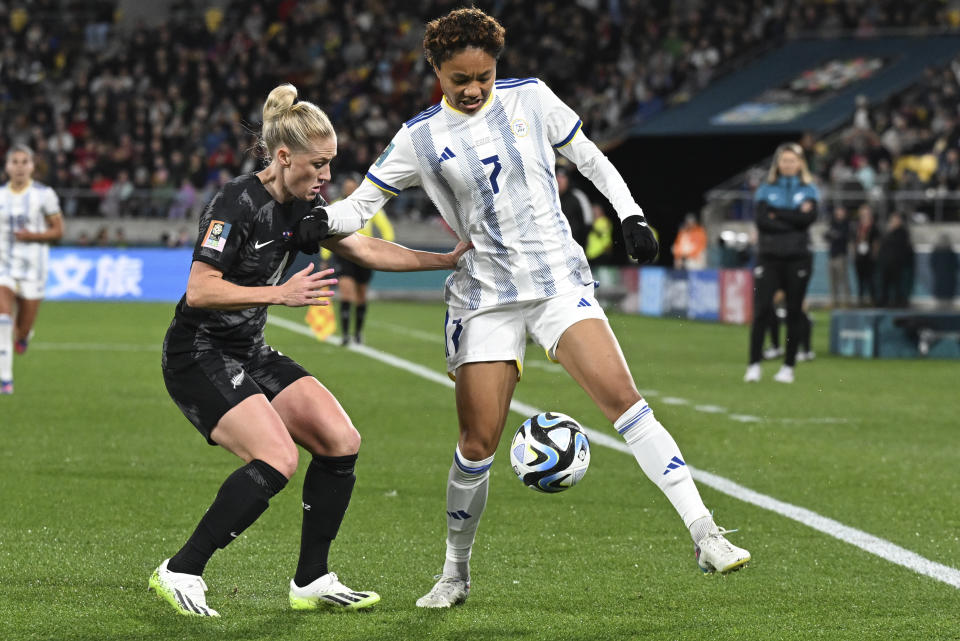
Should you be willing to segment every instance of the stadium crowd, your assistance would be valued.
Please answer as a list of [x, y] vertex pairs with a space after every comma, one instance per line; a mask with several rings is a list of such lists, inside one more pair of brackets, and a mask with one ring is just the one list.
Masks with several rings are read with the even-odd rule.
[[[944, 66], [927, 69], [914, 85], [880, 103], [871, 104], [862, 96], [857, 98], [849, 126], [819, 139], [808, 133], [799, 140], [810, 169], [825, 194], [819, 216], [828, 224], [822, 239], [829, 247], [831, 302], [835, 308], [849, 305], [907, 307], [915, 276], [915, 252], [910, 229], [911, 223], [960, 220], [960, 55]], [[931, 260], [932, 287], [937, 300], [952, 300], [956, 285], [956, 258], [948, 234], [936, 238], [938, 257]], [[759, 164], [747, 171], [740, 186], [744, 197], [731, 209], [731, 217], [753, 219], [756, 207], [752, 196], [765, 181], [766, 168]], [[850, 292], [847, 273], [852, 268], [857, 291]], [[737, 257], [741, 265], [752, 259], [748, 253]]]
[[[189, 217], [222, 182], [260, 163], [255, 134], [264, 95], [278, 80], [289, 79], [303, 89], [305, 96], [326, 107], [341, 136], [337, 172], [363, 172], [404, 117], [439, 99], [440, 92], [419, 51], [425, 19], [445, 12], [459, 2], [432, 0], [412, 6], [397, 0], [367, 0], [355, 3], [285, 0], [234, 0], [221, 9], [174, 2], [168, 21], [158, 27], [128, 26], [117, 11], [117, 1], [73, 2], [39, 0], [29, 3], [0, 3], [0, 155], [16, 143], [26, 143], [37, 151], [37, 178], [59, 189], [87, 189], [98, 195], [95, 200], [65, 199], [66, 215]], [[797, 32], [853, 30], [864, 35], [886, 26], [957, 26], [960, 16], [938, 1], [809, 3], [798, 0], [749, 0], [725, 1], [599, 0], [511, 2], [496, 0], [476, 3], [509, 25], [511, 41], [501, 65], [501, 76], [540, 76], [581, 115], [586, 130], [597, 140], [611, 135], [623, 124], [647, 117], [673, 102], [682, 101], [707, 84], [721, 66]]]
[[[824, 216], [835, 206], [842, 206], [855, 211], [862, 203], [868, 203], [884, 220], [888, 213], [897, 210], [908, 213], [919, 219], [956, 219], [960, 214], [960, 55], [940, 68], [930, 68], [909, 88], [878, 104], [870, 104], [862, 95], [856, 99], [851, 123], [841, 131], [818, 138], [808, 132], [800, 141], [811, 170], [826, 193]], [[764, 178], [765, 166], [758, 165], [746, 173], [743, 188], [751, 194]], [[743, 211], [738, 215], [751, 217], [750, 211]]]

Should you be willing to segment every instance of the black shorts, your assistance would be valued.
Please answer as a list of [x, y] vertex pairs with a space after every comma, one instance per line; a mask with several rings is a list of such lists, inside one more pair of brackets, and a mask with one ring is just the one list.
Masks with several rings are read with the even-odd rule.
[[263, 394], [271, 401], [277, 394], [295, 381], [310, 374], [296, 362], [265, 344], [250, 357], [243, 359], [222, 351], [205, 351], [170, 355], [165, 353], [164, 379], [168, 393], [183, 413], [211, 445], [215, 445], [210, 436], [213, 429], [226, 413], [245, 399], [256, 394]]
[[352, 278], [359, 284], [364, 285], [369, 283], [372, 278], [373, 272], [372, 270], [358, 265], [350, 261], [337, 257], [333, 265], [336, 271], [335, 277], [348, 277]]

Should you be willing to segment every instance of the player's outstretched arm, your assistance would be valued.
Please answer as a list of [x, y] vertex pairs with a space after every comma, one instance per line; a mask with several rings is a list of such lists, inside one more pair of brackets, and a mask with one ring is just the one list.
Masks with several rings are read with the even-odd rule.
[[329, 298], [333, 296], [333, 292], [326, 288], [337, 283], [337, 279], [326, 278], [334, 271], [330, 269], [315, 272], [313, 263], [293, 275], [283, 285], [252, 287], [237, 285], [223, 279], [223, 273], [211, 265], [200, 261], [193, 261], [187, 285], [186, 301], [189, 306], [198, 308], [228, 310], [236, 310], [275, 304], [296, 307], [311, 305], [325, 306], [329, 304]]
[[473, 244], [460, 241], [450, 253], [438, 253], [414, 250], [388, 241], [355, 233], [347, 236], [331, 238], [323, 242], [323, 246], [342, 257], [366, 268], [384, 271], [406, 271], [453, 270], [463, 254], [473, 248]]

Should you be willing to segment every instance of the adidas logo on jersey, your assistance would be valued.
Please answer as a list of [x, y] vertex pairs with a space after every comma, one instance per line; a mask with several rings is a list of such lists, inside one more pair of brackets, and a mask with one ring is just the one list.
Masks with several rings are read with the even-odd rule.
[[450, 147], [445, 147], [443, 151], [439, 156], [439, 162], [441, 163], [446, 160], [456, 157], [453, 151], [448, 148]]
[[578, 307], [582, 307], [591, 306], [590, 302], [585, 299], [586, 298], [581, 298], [577, 305]]

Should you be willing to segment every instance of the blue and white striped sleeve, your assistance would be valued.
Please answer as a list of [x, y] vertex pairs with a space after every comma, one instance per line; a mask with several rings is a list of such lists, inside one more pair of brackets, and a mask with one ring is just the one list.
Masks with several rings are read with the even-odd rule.
[[361, 184], [350, 196], [326, 207], [331, 234], [342, 235], [353, 233], [363, 228], [386, 203], [404, 189], [420, 184], [419, 165], [408, 131], [403, 127], [370, 167]]
[[582, 126], [582, 122], [576, 113], [560, 99], [556, 95], [543, 81], [538, 81], [538, 87], [547, 137], [554, 149], [560, 150], [569, 145], [577, 136]]

